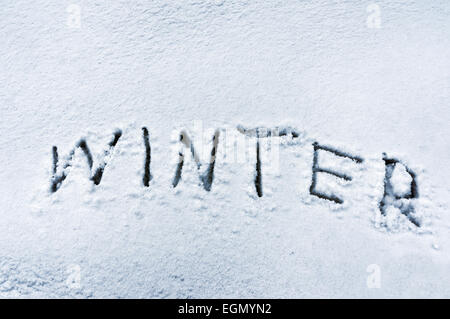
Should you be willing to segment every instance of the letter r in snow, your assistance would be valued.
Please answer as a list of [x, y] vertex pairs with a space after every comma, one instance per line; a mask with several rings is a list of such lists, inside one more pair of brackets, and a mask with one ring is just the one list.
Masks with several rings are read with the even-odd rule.
[[[379, 207], [382, 215], [386, 215], [387, 207], [391, 205], [399, 208], [402, 214], [408, 217], [411, 222], [418, 227], [420, 227], [420, 222], [413, 216], [414, 212], [414, 206], [410, 203], [405, 203], [402, 199], [414, 199], [419, 197], [418, 186], [416, 178], [416, 174], [408, 167], [399, 160], [394, 158], [388, 158], [386, 154], [387, 153], [383, 153], [383, 159], [385, 163], [384, 194], [382, 199], [379, 204]], [[406, 171], [411, 178], [411, 182], [409, 191], [407, 194], [399, 195], [394, 191], [394, 186], [392, 182], [392, 176], [397, 164], [403, 165]]]
[[335, 171], [330, 169], [319, 167], [319, 150], [330, 152], [336, 155], [336, 156], [348, 158], [358, 163], [362, 163], [363, 159], [359, 157], [350, 155], [346, 153], [327, 146], [319, 145], [317, 142], [313, 143], [314, 148], [314, 152], [312, 172], [312, 182], [310, 188], [310, 194], [326, 200], [332, 201], [336, 203], [341, 204], [344, 202], [342, 198], [332, 194], [328, 195], [316, 189], [317, 183], [317, 173], [326, 173], [345, 180], [347, 181], [351, 181], [352, 177], [348, 175], [341, 173]]

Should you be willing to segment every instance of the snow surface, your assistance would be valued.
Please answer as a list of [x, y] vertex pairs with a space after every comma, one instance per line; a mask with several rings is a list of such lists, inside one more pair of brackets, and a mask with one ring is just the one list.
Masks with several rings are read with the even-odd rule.
[[[374, 3], [357, 1], [265, 1], [261, 0], [95, 1], [16, 0], [3, 3], [0, 10], [0, 109], [0, 220], [0, 297], [111, 297], [181, 298], [212, 297], [450, 297], [449, 133], [450, 65], [450, 2], [446, 1], [379, 1], [380, 28], [368, 28], [367, 20]], [[422, 225], [414, 226], [397, 205], [389, 205], [384, 217], [377, 206], [383, 197], [385, 168], [383, 153], [400, 160], [417, 174], [419, 198], [408, 201]], [[107, 162], [100, 185], [95, 186], [89, 179], [91, 172], [82, 151], [77, 148], [66, 179], [56, 193], [51, 193], [52, 146], [58, 146], [59, 174], [66, 157], [81, 138], [85, 138], [93, 157], [93, 169]], [[342, 205], [310, 195], [314, 141], [365, 159], [360, 163], [320, 150], [319, 165], [352, 176], [350, 182], [319, 172], [316, 187], [322, 192], [343, 197]], [[256, 136], [245, 137], [236, 128], [240, 125], [245, 128], [292, 127], [300, 136], [261, 138], [262, 198], [255, 191]], [[202, 187], [194, 159], [178, 139], [184, 128], [200, 156], [202, 173], [210, 157], [214, 130], [220, 131], [212, 188], [209, 193]], [[404, 166], [398, 164], [391, 178], [396, 195], [407, 195], [411, 179]], [[145, 150], [141, 127], [148, 127], [151, 147], [151, 180], [148, 188], [143, 185]], [[186, 154], [182, 177], [176, 189], [172, 185], [180, 149]], [[123, 134], [107, 158], [103, 155], [117, 127]], [[81, 9], [79, 28], [67, 22], [75, 7]], [[379, 288], [369, 285], [373, 270], [379, 270]]]

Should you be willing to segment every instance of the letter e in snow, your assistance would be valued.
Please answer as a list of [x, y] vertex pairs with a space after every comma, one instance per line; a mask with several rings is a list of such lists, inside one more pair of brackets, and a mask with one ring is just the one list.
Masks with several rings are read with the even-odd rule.
[[356, 156], [352, 156], [348, 154], [327, 146], [319, 145], [317, 142], [313, 143], [314, 148], [314, 152], [312, 172], [312, 182], [310, 188], [310, 194], [318, 197], [324, 199], [340, 204], [344, 202], [342, 198], [332, 194], [328, 195], [316, 189], [317, 183], [317, 173], [326, 173], [345, 180], [347, 181], [351, 181], [352, 177], [342, 173], [337, 172], [333, 170], [320, 167], [319, 164], [319, 150], [331, 152], [337, 156], [348, 158], [358, 163], [362, 163], [363, 159]]

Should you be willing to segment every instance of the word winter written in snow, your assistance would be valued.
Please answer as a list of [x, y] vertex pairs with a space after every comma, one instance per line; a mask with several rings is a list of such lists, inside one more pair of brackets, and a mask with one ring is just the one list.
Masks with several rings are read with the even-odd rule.
[[[416, 174], [398, 159], [389, 157], [383, 152], [383, 160], [385, 164], [384, 193], [378, 206], [382, 215], [386, 215], [388, 206], [396, 206], [415, 225], [420, 228], [420, 222], [414, 216], [414, 206], [409, 200], [418, 198], [419, 196]], [[59, 165], [59, 157], [57, 147], [53, 146], [52, 152], [53, 156], [53, 165], [50, 192], [56, 193], [68, 175], [68, 169], [72, 164], [76, 149], [81, 149], [87, 160], [91, 174], [90, 180], [96, 185], [100, 184], [107, 163], [107, 159], [122, 136], [122, 130], [115, 131], [102, 160], [97, 168], [93, 171], [93, 158], [85, 139], [80, 139], [68, 155], [64, 164]], [[363, 163], [364, 159], [339, 150], [335, 148], [313, 142], [312, 180], [309, 189], [310, 195], [342, 205], [345, 201], [337, 195], [324, 193], [318, 189], [317, 174], [328, 174], [347, 181], [353, 181], [351, 176], [319, 165], [319, 154], [324, 151], [342, 158], [347, 158], [358, 164]], [[263, 197], [262, 173], [260, 139], [265, 138], [285, 136], [297, 139], [300, 135], [296, 130], [289, 127], [272, 129], [262, 128], [246, 129], [238, 125], [237, 130], [245, 136], [256, 138], [256, 162], [254, 182], [256, 192], [259, 197]], [[184, 149], [189, 149], [199, 171], [203, 165], [186, 131], [181, 131], [179, 138], [182, 146], [178, 154], [178, 162], [172, 182], [172, 186], [176, 187], [181, 179], [185, 156]], [[214, 180], [214, 168], [216, 160], [216, 152], [219, 142], [219, 130], [216, 130], [213, 136], [209, 162], [205, 171], [199, 174], [201, 184], [206, 191], [210, 191]], [[411, 180], [409, 193], [400, 195], [396, 194], [392, 180], [393, 172], [397, 165], [403, 165]], [[151, 147], [148, 128], [142, 127], [145, 151], [144, 172], [142, 178], [143, 185], [147, 188], [152, 179], [151, 168]]]

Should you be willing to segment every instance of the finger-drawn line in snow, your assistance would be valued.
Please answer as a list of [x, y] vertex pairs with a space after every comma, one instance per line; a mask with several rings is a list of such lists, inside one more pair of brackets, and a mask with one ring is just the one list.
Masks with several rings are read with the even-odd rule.
[[318, 142], [313, 143], [314, 151], [313, 159], [312, 176], [312, 182], [309, 190], [310, 194], [326, 200], [332, 201], [338, 204], [342, 204], [344, 201], [343, 199], [335, 195], [328, 195], [316, 189], [317, 183], [317, 173], [324, 173], [332, 175], [338, 178], [344, 179], [346, 181], [352, 181], [352, 177], [346, 174], [340, 173], [331, 169], [323, 168], [319, 166], [319, 150], [330, 152], [340, 157], [348, 158], [357, 163], [361, 163], [364, 161], [363, 158], [357, 156], [353, 156], [345, 152], [340, 151], [334, 148], [328, 146], [320, 145]]
[[[52, 150], [53, 158], [53, 167], [52, 172], [53, 174], [51, 182], [51, 192], [56, 192], [60, 187], [62, 183], [67, 177], [67, 169], [72, 166], [72, 162], [76, 149], [79, 148], [82, 150], [87, 160], [89, 168], [92, 174], [92, 170], [93, 162], [92, 155], [86, 142], [85, 139], [81, 139], [76, 145], [74, 149], [72, 149], [67, 158], [66, 161], [62, 167], [62, 171], [59, 175], [57, 174], [58, 168], [59, 157], [57, 147], [53, 146]], [[106, 158], [112, 151], [116, 145], [122, 135], [122, 130], [118, 130], [114, 132], [114, 136], [109, 144], [109, 148], [104, 152], [104, 159], [99, 165], [95, 171], [90, 178], [95, 185], [99, 185], [101, 181], [103, 174], [105, 168], [107, 164], [106, 162]]]
[[152, 177], [150, 170], [151, 158], [151, 148], [149, 140], [149, 133], [147, 128], [143, 126], [142, 131], [143, 129], [143, 137], [146, 154], [145, 152], [144, 174], [143, 177], [143, 182], [144, 186], [148, 187]]
[[275, 136], [287, 136], [291, 135], [292, 138], [298, 138], [300, 134], [296, 130], [289, 127], [276, 127], [272, 129], [267, 128], [263, 127], [259, 127], [251, 129], [247, 129], [240, 125], [237, 127], [238, 131], [246, 136], [251, 137], [256, 137], [256, 170], [254, 182], [257, 194], [259, 197], [263, 197], [262, 172], [261, 164], [260, 147], [260, 138], [265, 138]]
[[[382, 215], [386, 215], [386, 210], [387, 206], [394, 206], [398, 208], [402, 214], [406, 216], [414, 225], [420, 227], [420, 222], [414, 215], [415, 212], [413, 207], [410, 202], [405, 202], [401, 199], [414, 199], [419, 198], [418, 183], [417, 185], [416, 174], [412, 170], [399, 160], [395, 158], [389, 158], [386, 153], [383, 153], [383, 159], [385, 163], [384, 193], [382, 199], [379, 204], [379, 207]], [[400, 196], [395, 193], [394, 188], [391, 181], [393, 173], [397, 165], [398, 164], [403, 165], [406, 171], [411, 177], [410, 191], [405, 195]]]
[[[388, 158], [384, 152], [383, 157], [385, 165], [384, 190], [383, 197], [378, 206], [382, 215], [387, 215], [387, 207], [392, 206], [398, 208], [415, 226], [420, 227], [421, 223], [415, 215], [414, 204], [408, 201], [419, 198], [418, 184], [416, 174], [400, 160], [395, 158]], [[53, 146], [52, 152], [53, 156], [53, 163], [50, 192], [54, 193], [60, 188], [68, 173], [68, 168], [72, 166], [73, 157], [77, 148], [81, 149], [87, 160], [91, 174], [90, 179], [96, 185], [100, 184], [107, 163], [106, 161], [122, 135], [122, 130], [116, 130], [108, 148], [104, 153], [103, 160], [92, 175], [93, 158], [85, 139], [80, 139], [67, 157], [66, 162], [60, 167], [61, 171], [58, 175], [59, 157], [57, 147]], [[212, 146], [208, 166], [204, 172], [200, 172], [203, 165], [188, 134], [183, 130], [178, 137], [181, 145], [178, 155], [178, 162], [172, 184], [174, 188], [178, 185], [181, 179], [185, 156], [184, 149], [189, 149], [200, 173], [199, 177], [204, 189], [210, 192], [214, 178], [214, 170], [219, 139], [219, 130], [215, 131], [212, 140]], [[319, 151], [329, 152], [339, 157], [347, 158], [358, 164], [364, 163], [364, 159], [339, 150], [330, 146], [326, 146], [315, 142], [313, 146], [312, 180], [309, 190], [310, 195], [342, 205], [345, 201], [340, 197], [317, 190], [317, 173], [323, 173], [331, 175], [349, 182], [353, 180], [352, 176], [328, 168], [320, 167], [319, 162]], [[260, 152], [260, 139], [265, 138], [284, 136], [289, 136], [293, 139], [300, 137], [300, 133], [296, 130], [289, 127], [276, 127], [272, 129], [261, 127], [250, 129], [238, 125], [237, 130], [243, 135], [256, 138], [256, 159], [254, 183], [258, 197], [263, 197], [262, 164]], [[395, 193], [392, 183], [392, 175], [398, 164], [403, 165], [411, 178], [410, 189], [409, 193], [405, 195], [399, 195]], [[148, 187], [153, 177], [150, 170], [151, 160], [151, 148], [148, 128], [142, 127], [145, 151], [144, 172], [142, 178], [143, 186]]]
[[[179, 139], [183, 146], [181, 148], [178, 154], [178, 163], [175, 175], [172, 184], [174, 188], [177, 186], [181, 178], [184, 161], [184, 147], [190, 149], [192, 157], [194, 158], [198, 170], [200, 171], [202, 164], [197, 153], [196, 152], [193, 144], [186, 131], [181, 131]], [[214, 177], [214, 169], [216, 156], [216, 152], [219, 140], [219, 130], [216, 130], [212, 140], [213, 142], [209, 164], [207, 170], [202, 174], [200, 174], [200, 179], [202, 183], [205, 190], [210, 192]]]

